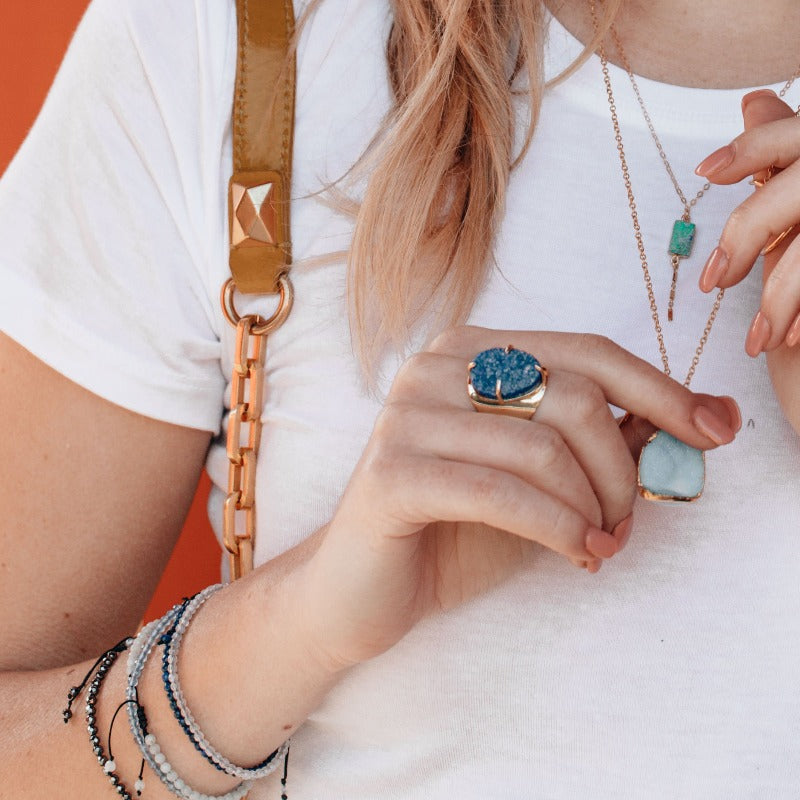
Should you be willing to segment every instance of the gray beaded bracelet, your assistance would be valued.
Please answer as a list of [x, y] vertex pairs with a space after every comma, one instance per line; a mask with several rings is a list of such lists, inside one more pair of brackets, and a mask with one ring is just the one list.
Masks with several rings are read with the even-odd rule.
[[[225, 794], [221, 795], [207, 795], [191, 788], [178, 775], [166, 759], [152, 733], [148, 732], [143, 723], [144, 715], [137, 712], [137, 708], [142, 709], [138, 702], [138, 683], [148, 658], [165, 633], [173, 627], [185, 610], [188, 602], [174, 607], [161, 618], [143, 628], [131, 648], [128, 660], [128, 681], [125, 699], [132, 701], [126, 706], [132, 735], [149, 766], [171, 793], [185, 800], [241, 800], [252, 786], [252, 781], [244, 781]], [[201, 603], [220, 587], [212, 586], [200, 593], [196, 598], [202, 598]]]
[[190, 601], [180, 615], [173, 630], [164, 635], [165, 641], [162, 676], [167, 694], [174, 714], [184, 731], [195, 746], [213, 766], [229, 775], [245, 780], [254, 780], [262, 778], [272, 773], [287, 754], [290, 744], [288, 740], [259, 764], [251, 768], [242, 767], [233, 763], [212, 746], [196, 722], [187, 704], [181, 688], [177, 669], [179, 653], [183, 637], [195, 613], [214, 591], [221, 586], [215, 586], [198, 595]]

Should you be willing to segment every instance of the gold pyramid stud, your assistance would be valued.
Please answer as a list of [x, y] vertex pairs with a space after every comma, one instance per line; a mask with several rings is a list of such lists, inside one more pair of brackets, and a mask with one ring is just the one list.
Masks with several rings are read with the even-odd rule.
[[234, 182], [231, 187], [233, 210], [232, 246], [262, 243], [273, 244], [278, 243], [278, 218], [275, 206], [276, 197], [275, 184], [270, 182], [253, 186], [247, 186]]

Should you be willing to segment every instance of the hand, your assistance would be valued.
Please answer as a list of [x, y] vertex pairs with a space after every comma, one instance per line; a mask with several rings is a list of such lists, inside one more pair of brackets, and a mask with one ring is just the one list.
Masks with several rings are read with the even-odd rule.
[[[642, 441], [626, 441], [607, 404], [621, 406], [696, 447], [707, 449], [732, 441], [738, 413], [731, 399], [694, 394], [650, 365], [602, 337], [580, 334], [509, 332], [459, 327], [440, 336], [428, 351], [412, 356], [399, 372], [338, 509], [308, 565], [303, 601], [310, 612], [312, 638], [334, 663], [347, 665], [372, 657], [394, 645], [424, 614], [453, 606], [501, 582], [522, 564], [526, 554], [539, 544], [591, 568], [620, 551], [629, 533], [636, 486], [635, 458]], [[532, 421], [474, 411], [466, 393], [467, 364], [480, 350], [509, 344], [534, 354], [550, 370], [547, 392]]]
[[800, 118], [770, 90], [759, 90], [744, 96], [742, 103], [745, 132], [701, 162], [696, 171], [715, 184], [731, 184], [751, 176], [761, 181], [774, 166], [773, 177], [732, 212], [722, 233], [718, 247], [713, 251], [700, 277], [700, 286], [703, 291], [734, 286], [750, 272], [760, 252], [791, 226], [795, 226], [773, 251], [765, 255], [761, 306], [747, 333], [745, 350], [751, 357], [767, 350], [769, 369], [777, 395], [790, 422], [800, 432], [800, 348], [796, 347], [800, 339], [800, 241], [796, 241], [800, 224]]

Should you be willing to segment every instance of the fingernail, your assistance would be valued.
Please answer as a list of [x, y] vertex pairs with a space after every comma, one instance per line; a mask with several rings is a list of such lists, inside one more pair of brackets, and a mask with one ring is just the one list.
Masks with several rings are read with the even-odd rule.
[[587, 562], [586, 567], [587, 571], [591, 574], [596, 574], [601, 568], [603, 563], [601, 559], [595, 559]]
[[585, 538], [585, 547], [591, 554], [598, 558], [611, 558], [617, 553], [619, 549], [617, 541], [612, 535], [602, 530], [595, 528], [589, 528]]
[[735, 149], [732, 144], [728, 144], [715, 151], [705, 158], [695, 169], [695, 173], [704, 177], [727, 166], [732, 163], [735, 155]]
[[621, 551], [626, 545], [632, 531], [633, 523], [633, 515], [631, 514], [616, 525], [612, 532], [612, 536], [616, 539], [619, 551]]
[[735, 438], [735, 434], [731, 427], [717, 416], [707, 406], [697, 406], [694, 410], [692, 417], [695, 426], [700, 433], [712, 440], [715, 444], [719, 445], [728, 444]]
[[731, 419], [731, 424], [735, 432], [738, 433], [742, 427], [742, 419], [740, 410], [738, 404], [735, 399], [729, 396], [722, 396], [718, 398], [724, 402], [729, 411]]
[[741, 102], [741, 109], [744, 111], [751, 101], [756, 98], [762, 96], [777, 96], [773, 90], [769, 89], [758, 89], [744, 95]]
[[729, 263], [727, 255], [721, 246], [716, 246], [708, 258], [700, 277], [699, 286], [702, 291], [707, 293], [713, 290], [719, 283], [727, 271]]
[[785, 340], [786, 344], [790, 347], [795, 346], [800, 340], [800, 315], [799, 313], [788, 330]]
[[763, 312], [759, 310], [753, 320], [747, 335], [745, 345], [745, 349], [748, 355], [755, 357], [761, 353], [769, 340], [771, 335], [771, 326], [768, 319]]

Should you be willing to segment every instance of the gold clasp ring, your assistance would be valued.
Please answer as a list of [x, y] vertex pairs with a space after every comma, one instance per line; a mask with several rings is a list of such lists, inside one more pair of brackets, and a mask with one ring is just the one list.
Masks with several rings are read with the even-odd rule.
[[[294, 290], [288, 274], [284, 273], [278, 279], [279, 302], [276, 311], [267, 319], [255, 314], [256, 322], [251, 329], [251, 333], [258, 336], [267, 335], [281, 326], [288, 316], [293, 305], [294, 297]], [[235, 328], [242, 319], [235, 307], [234, 296], [236, 285], [233, 278], [229, 278], [222, 287], [221, 294], [221, 301], [222, 309], [226, 319]]]

